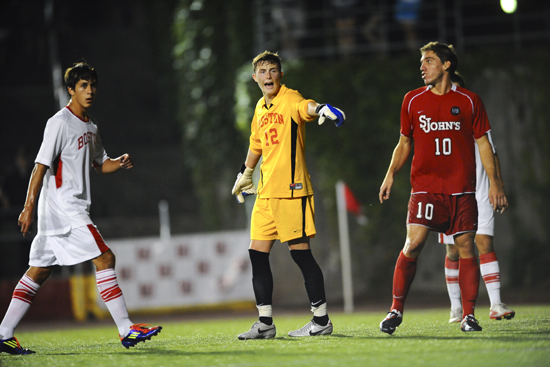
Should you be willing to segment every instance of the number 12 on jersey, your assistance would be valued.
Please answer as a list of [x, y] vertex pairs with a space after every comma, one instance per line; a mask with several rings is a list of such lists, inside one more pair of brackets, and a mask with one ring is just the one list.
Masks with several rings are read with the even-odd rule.
[[272, 145], [279, 144], [278, 137], [277, 129], [276, 128], [272, 128], [268, 131], [269, 130], [265, 130], [265, 136], [266, 146], [269, 146], [270, 144], [270, 140]]

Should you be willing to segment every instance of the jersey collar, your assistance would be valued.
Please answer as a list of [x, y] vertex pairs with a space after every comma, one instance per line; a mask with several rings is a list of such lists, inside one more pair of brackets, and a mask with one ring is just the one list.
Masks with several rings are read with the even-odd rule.
[[265, 102], [265, 97], [263, 97], [264, 99], [263, 107], [268, 110], [272, 107], [272, 106], [277, 105], [278, 100], [285, 94], [288, 89], [284, 84], [282, 84], [277, 95], [272, 101], [270, 106], [267, 106]]
[[65, 106], [72, 114], [80, 120], [86, 123], [89, 123], [90, 122], [89, 117], [85, 120], [76, 115], [71, 109], [69, 105]]

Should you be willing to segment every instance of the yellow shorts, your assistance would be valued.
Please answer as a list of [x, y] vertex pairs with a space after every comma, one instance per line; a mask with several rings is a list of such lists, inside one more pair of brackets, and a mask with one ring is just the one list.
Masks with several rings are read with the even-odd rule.
[[314, 204], [313, 195], [297, 198], [264, 198], [266, 199], [257, 198], [252, 212], [251, 227], [251, 240], [274, 240], [279, 239], [281, 243], [306, 236], [310, 237], [314, 237], [316, 233], [314, 218]]

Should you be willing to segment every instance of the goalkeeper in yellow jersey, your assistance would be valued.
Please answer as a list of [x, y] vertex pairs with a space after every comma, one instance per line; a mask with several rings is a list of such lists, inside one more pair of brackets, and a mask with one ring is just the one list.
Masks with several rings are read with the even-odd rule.
[[[268, 256], [276, 239], [288, 243], [292, 258], [299, 267], [304, 277], [305, 285], [314, 318], [303, 327], [287, 334], [294, 337], [328, 335], [332, 333], [333, 327], [327, 313], [323, 274], [310, 250], [310, 240], [315, 234], [313, 190], [305, 161], [304, 149], [305, 141], [305, 123], [319, 117], [319, 125], [329, 118], [339, 127], [344, 123], [345, 115], [342, 111], [328, 104], [320, 104], [302, 97], [300, 93], [281, 84], [283, 75], [280, 58], [277, 53], [265, 51], [253, 59], [253, 78], [263, 93], [263, 97], [257, 103], [252, 121], [248, 154], [232, 190], [239, 203], [243, 203], [246, 195], [257, 194], [251, 221], [251, 240], [249, 251], [253, 274], [253, 287], [260, 319], [253, 324], [250, 330], [239, 335], [239, 340], [275, 338], [276, 330], [272, 317], [272, 303], [273, 279]], [[264, 157], [260, 169], [260, 179], [257, 191], [252, 181], [252, 174], [260, 158]]]

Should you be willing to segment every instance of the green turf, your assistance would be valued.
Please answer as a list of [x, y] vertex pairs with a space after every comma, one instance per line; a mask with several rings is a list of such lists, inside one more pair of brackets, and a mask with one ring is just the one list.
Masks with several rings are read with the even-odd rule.
[[58, 330], [18, 332], [17, 336], [23, 346], [35, 350], [36, 354], [25, 356], [0, 355], [0, 366], [117, 366], [149, 367], [172, 366], [396, 366], [404, 367], [413, 366], [499, 366], [550, 366], [550, 306], [516, 306], [517, 315], [514, 320], [490, 321], [486, 312], [478, 311], [478, 317], [484, 330], [477, 333], [462, 333], [458, 324], [448, 324], [448, 309], [433, 309], [422, 311], [409, 310], [405, 313], [404, 324], [391, 336], [379, 332], [378, 325], [385, 313], [330, 314], [334, 325], [334, 334], [330, 336], [295, 338], [286, 337], [288, 331], [302, 327], [308, 320], [309, 313], [299, 316], [275, 317], [278, 334], [275, 340], [261, 340], [239, 341], [236, 336], [241, 332], [248, 330], [254, 319], [203, 320], [198, 321], [163, 323], [164, 329], [160, 335], [129, 350], [124, 349], [113, 335], [117, 330], [112, 326]]

